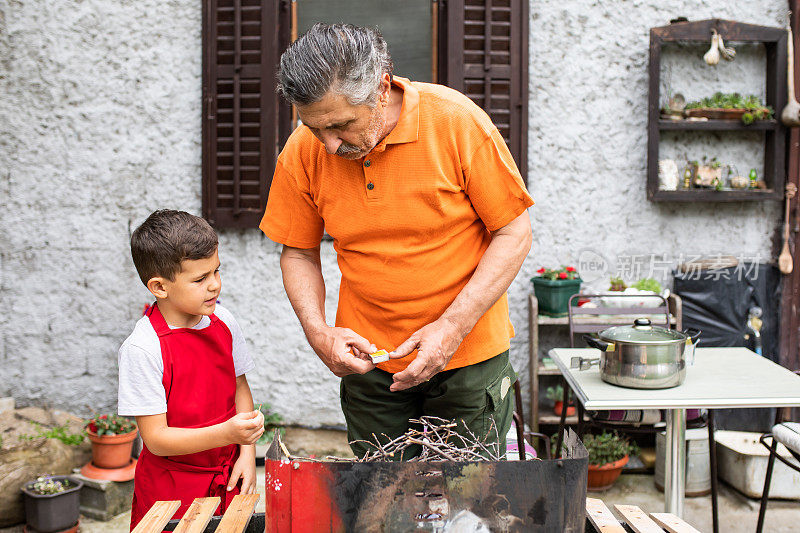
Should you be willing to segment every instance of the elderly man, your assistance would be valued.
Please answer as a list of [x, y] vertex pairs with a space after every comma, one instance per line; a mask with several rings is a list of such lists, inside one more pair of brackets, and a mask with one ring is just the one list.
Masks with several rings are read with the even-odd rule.
[[[531, 230], [527, 208], [533, 204], [505, 143], [488, 116], [467, 97], [447, 87], [392, 77], [392, 64], [385, 41], [375, 30], [346, 25], [317, 24], [282, 53], [278, 78], [279, 90], [296, 108], [303, 125], [293, 132], [279, 156], [261, 228], [269, 238], [284, 245], [280, 262], [285, 289], [310, 344], [321, 360], [341, 381], [341, 402], [350, 441], [393, 438], [407, 431], [411, 419], [427, 414], [460, 421], [476, 435], [498, 440], [503, 450], [513, 411], [511, 388], [517, 377], [507, 357], [513, 330], [509, 317], [506, 292], [531, 247]], [[325, 289], [320, 262], [320, 244], [324, 229], [331, 235], [342, 275], [335, 328], [328, 325], [324, 311]], [[380, 349], [390, 350], [390, 360], [375, 365], [370, 355]], [[362, 443], [353, 443], [353, 452], [360, 456], [369, 449]]]

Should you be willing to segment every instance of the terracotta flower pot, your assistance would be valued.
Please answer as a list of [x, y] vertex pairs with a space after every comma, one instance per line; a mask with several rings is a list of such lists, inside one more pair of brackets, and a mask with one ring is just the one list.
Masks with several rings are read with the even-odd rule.
[[588, 471], [587, 485], [589, 491], [602, 491], [611, 487], [620, 475], [623, 467], [627, 464], [630, 456], [627, 455], [620, 460], [602, 465], [595, 465], [589, 464]]
[[[563, 408], [563, 401], [556, 401], [554, 405], [553, 411], [556, 416], [561, 416]], [[571, 405], [567, 407], [566, 415], [567, 417], [575, 415], [576, 411], [576, 406]]]
[[133, 443], [139, 429], [135, 429], [127, 434], [115, 435], [107, 435], [99, 436], [90, 431], [86, 431], [92, 444], [92, 463], [96, 466], [100, 468], [112, 469], [127, 466], [130, 462]]

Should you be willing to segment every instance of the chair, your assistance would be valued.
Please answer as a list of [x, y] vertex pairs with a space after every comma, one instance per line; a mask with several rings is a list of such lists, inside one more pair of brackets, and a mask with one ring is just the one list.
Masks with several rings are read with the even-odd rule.
[[[649, 316], [652, 324], [670, 328], [670, 305], [664, 296], [647, 296], [658, 303], [651, 307], [634, 306], [626, 307], [592, 306], [580, 306], [575, 305], [579, 299], [592, 301], [611, 296], [617, 299], [642, 300], [641, 295], [576, 294], [570, 298], [568, 307], [570, 334], [570, 347], [575, 348], [575, 334], [596, 333], [613, 326], [633, 323], [634, 318]], [[621, 430], [629, 433], [654, 434], [663, 430], [659, 424], [663, 418], [660, 410], [649, 410], [617, 411], [586, 413], [581, 403], [577, 401], [577, 435], [582, 438], [585, 425], [608, 429]], [[718, 500], [716, 460], [713, 414], [709, 409], [704, 417], [699, 410], [687, 410], [687, 428], [708, 428], [713, 532], [719, 533], [718, 516]], [[562, 412], [559, 424], [556, 453], [560, 454], [566, 418], [566, 407]], [[673, 295], [676, 326], [680, 327], [681, 320], [680, 299]], [[564, 394], [563, 401], [565, 406], [569, 405], [570, 388], [562, 376]]]
[[[768, 463], [760, 506], [756, 532], [762, 533], [773, 470], [776, 458], [794, 470], [800, 472], [800, 465], [792, 463], [778, 453], [778, 443], [782, 444], [796, 460], [800, 462], [800, 423], [784, 421], [789, 419], [789, 408], [777, 409], [775, 424], [771, 431], [761, 436], [760, 441], [769, 451]], [[772, 440], [768, 445], [767, 440]]]

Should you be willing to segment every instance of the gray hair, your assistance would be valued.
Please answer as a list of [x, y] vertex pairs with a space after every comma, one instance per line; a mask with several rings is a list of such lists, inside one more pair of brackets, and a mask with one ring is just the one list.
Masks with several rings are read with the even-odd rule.
[[393, 65], [386, 43], [381, 34], [375, 29], [358, 27], [350, 24], [329, 24], [317, 23], [285, 50], [280, 59], [277, 90], [292, 104], [305, 105], [320, 101], [331, 90], [345, 97], [351, 105], [376, 105], [382, 75], [387, 72], [391, 77]]

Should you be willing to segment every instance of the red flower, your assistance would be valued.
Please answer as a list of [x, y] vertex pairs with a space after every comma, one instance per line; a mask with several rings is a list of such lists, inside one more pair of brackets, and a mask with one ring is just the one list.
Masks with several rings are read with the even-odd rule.
[[539, 269], [538, 268], [537, 273], [539, 273], [540, 274], [545, 272], [545, 268], [543, 267]]
[[565, 272], [561, 272], [560, 274], [559, 272], [559, 278], [562, 279], [566, 279], [568, 276], [569, 275]]
[[575, 272], [575, 268], [570, 266], [568, 266], [567, 268], [566, 266], [566, 271], [569, 272]]
[[107, 415], [102, 415], [98, 418], [101, 419], [107, 419]]

